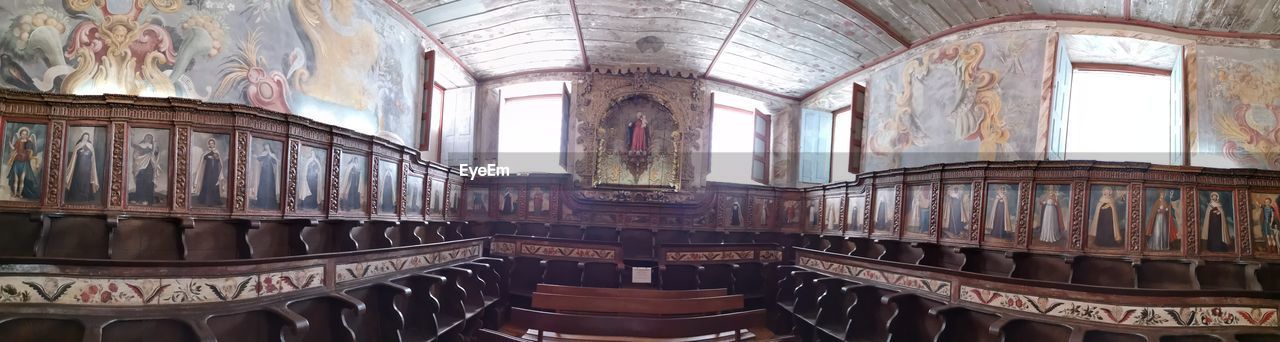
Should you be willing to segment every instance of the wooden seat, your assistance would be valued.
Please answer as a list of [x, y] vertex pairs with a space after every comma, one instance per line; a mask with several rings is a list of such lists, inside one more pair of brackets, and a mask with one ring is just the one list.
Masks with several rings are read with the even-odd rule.
[[561, 312], [602, 313], [625, 315], [686, 315], [707, 314], [739, 310], [744, 307], [744, 299], [742, 295], [731, 295], [695, 298], [666, 299], [644, 298], [631, 298], [580, 296], [534, 292], [532, 299], [532, 308]]
[[569, 286], [546, 284], [537, 284], [535, 292], [564, 295], [596, 297], [631, 298], [676, 299], [701, 298], [706, 297], [723, 296], [728, 294], [727, 289], [713, 289], [670, 291], [642, 289], [618, 288], [601, 288]]
[[[743, 329], [750, 331], [754, 338], [762, 339], [772, 338], [772, 333], [765, 329], [765, 310], [761, 309], [709, 316], [678, 318], [647, 318], [582, 315], [545, 312], [513, 307], [507, 327], [503, 330], [510, 335], [522, 334], [530, 329], [537, 331], [536, 339], [540, 342], [549, 331], [561, 334], [671, 339], [715, 335], [732, 331], [734, 341], [741, 341], [748, 337], [743, 333]], [[494, 341], [511, 341], [512, 339], [495, 339]]]

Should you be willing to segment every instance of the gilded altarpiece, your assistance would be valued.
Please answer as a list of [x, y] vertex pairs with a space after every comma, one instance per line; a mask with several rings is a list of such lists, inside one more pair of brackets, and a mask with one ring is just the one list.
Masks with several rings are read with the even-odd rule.
[[705, 124], [705, 106], [701, 80], [672, 78], [643, 73], [626, 75], [583, 75], [576, 90], [576, 143], [583, 151], [575, 161], [574, 170], [582, 184], [590, 184], [594, 187], [615, 187], [678, 191], [695, 184], [689, 151], [701, 151], [701, 142]]

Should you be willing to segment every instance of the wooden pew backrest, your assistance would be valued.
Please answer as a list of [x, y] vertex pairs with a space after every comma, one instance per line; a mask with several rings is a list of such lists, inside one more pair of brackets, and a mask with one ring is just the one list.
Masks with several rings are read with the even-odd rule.
[[606, 336], [620, 336], [650, 338], [675, 338], [699, 336], [764, 326], [766, 314], [763, 309], [708, 316], [684, 318], [652, 318], [616, 317], [551, 313], [518, 308], [512, 308], [509, 325], [523, 329], [530, 329], [567, 334]]
[[677, 299], [630, 298], [579, 296], [535, 292], [532, 297], [532, 308], [562, 312], [607, 313], [630, 315], [684, 315], [716, 313], [744, 309], [744, 297], [740, 295], [731, 295], [697, 298]]
[[681, 299], [723, 296], [728, 294], [727, 289], [711, 289], [674, 291], [642, 289], [578, 287], [547, 284], [537, 284], [535, 292], [554, 294], [578, 296], [599, 297], [642, 298], [665, 299]]

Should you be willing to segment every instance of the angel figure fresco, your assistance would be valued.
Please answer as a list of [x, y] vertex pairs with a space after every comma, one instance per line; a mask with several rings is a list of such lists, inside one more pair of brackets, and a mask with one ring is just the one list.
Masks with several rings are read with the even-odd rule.
[[40, 179], [40, 159], [35, 142], [37, 138], [28, 127], [22, 127], [17, 129], [16, 137], [12, 139], [8, 145], [8, 159], [5, 163], [7, 167], [6, 182], [11, 198], [22, 200], [38, 200], [41, 194], [39, 185]]

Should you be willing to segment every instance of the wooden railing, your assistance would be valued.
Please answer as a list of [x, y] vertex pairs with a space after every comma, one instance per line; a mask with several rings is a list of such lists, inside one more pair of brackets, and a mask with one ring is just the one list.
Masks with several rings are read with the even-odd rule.
[[793, 265], [781, 267], [784, 275], [778, 284], [777, 313], [772, 320], [775, 331], [794, 333], [808, 338], [867, 339], [903, 338], [907, 340], [933, 339], [948, 341], [970, 340], [993, 341], [1002, 336], [1006, 340], [1039, 340], [1043, 341], [1141, 338], [1149, 341], [1190, 340], [1197, 338], [1221, 338], [1225, 340], [1280, 339], [1280, 320], [1277, 316], [1277, 293], [1268, 291], [1192, 289], [1188, 290], [1123, 288], [978, 274], [933, 266], [909, 264], [797, 248]]
[[471, 239], [422, 245], [302, 256], [226, 261], [137, 261], [39, 258], [1, 258], [0, 276], [0, 340], [81, 341], [130, 341], [144, 338], [148, 340], [189, 341], [277, 339], [296, 340], [384, 340], [393, 336], [411, 336], [420, 340], [467, 334], [485, 325], [496, 326], [500, 323], [503, 260], [483, 257], [486, 239]]

